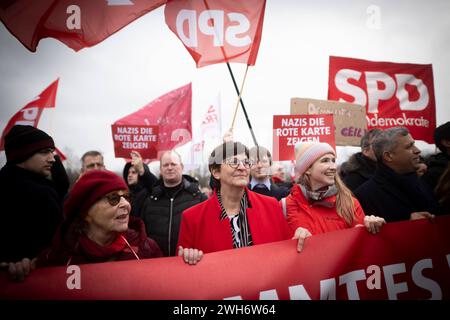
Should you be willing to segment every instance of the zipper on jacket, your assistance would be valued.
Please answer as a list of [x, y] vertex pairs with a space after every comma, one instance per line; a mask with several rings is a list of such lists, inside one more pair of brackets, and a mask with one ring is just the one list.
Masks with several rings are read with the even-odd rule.
[[169, 215], [168, 238], [168, 256], [171, 256], [171, 234], [172, 224], [173, 208], [173, 204], [174, 198], [170, 198], [170, 211]]

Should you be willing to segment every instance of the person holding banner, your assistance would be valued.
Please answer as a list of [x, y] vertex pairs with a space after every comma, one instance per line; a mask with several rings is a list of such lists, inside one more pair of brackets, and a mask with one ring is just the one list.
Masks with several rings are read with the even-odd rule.
[[64, 211], [65, 219], [59, 228], [51, 247], [41, 252], [35, 259], [9, 266], [9, 272], [13, 280], [22, 280], [35, 266], [39, 267], [73, 265], [114, 261], [151, 258], [163, 256], [155, 241], [147, 237], [143, 221], [139, 218], [130, 216], [131, 207], [129, 202], [130, 198], [127, 186], [123, 180], [113, 172], [105, 170], [90, 170], [82, 175], [74, 185], [64, 205]]
[[[247, 188], [252, 163], [249, 159], [249, 149], [240, 142], [227, 141], [215, 148], [209, 158], [209, 170], [211, 174], [214, 191], [214, 195], [206, 201], [188, 209], [183, 212], [178, 243], [178, 255], [183, 257], [184, 261], [189, 264], [194, 265], [202, 259], [203, 254], [218, 251], [255, 245], [290, 239], [292, 234], [276, 199], [256, 193]], [[306, 234], [300, 229], [293, 238], [298, 239], [297, 250], [301, 251]]]
[[373, 145], [374, 151], [377, 158], [377, 168], [374, 176], [355, 191], [355, 195], [360, 202], [366, 213], [375, 214], [383, 217], [389, 222], [422, 219], [426, 218], [430, 219], [434, 218], [434, 214], [439, 213], [437, 203], [434, 199], [431, 189], [418, 177], [416, 171], [420, 165], [420, 155], [421, 151], [415, 146], [415, 141], [412, 137], [408, 129], [404, 127], [394, 127], [385, 130], [374, 140]]
[[50, 245], [58, 226], [63, 218], [63, 200], [69, 188], [69, 179], [59, 156], [54, 154], [55, 146], [53, 138], [43, 131], [32, 126], [26, 125], [14, 125], [5, 136], [5, 150], [7, 163], [0, 171], [0, 201], [2, 205], [0, 213], [3, 228], [0, 234], [0, 262], [15, 262], [20, 261], [24, 258], [33, 259], [37, 254]]
[[130, 155], [132, 160], [125, 164], [123, 171], [123, 177], [127, 184], [130, 191], [132, 208], [130, 215], [140, 217], [142, 207], [143, 207], [146, 198], [152, 191], [152, 187], [158, 180], [156, 176], [152, 173], [150, 171], [149, 167], [144, 163], [140, 153], [136, 151], [132, 151]]
[[336, 156], [334, 149], [328, 143], [300, 143], [296, 145], [295, 150], [296, 163], [295, 170], [298, 177], [298, 183], [294, 185], [289, 196], [285, 200], [288, 223], [294, 231], [299, 228], [304, 229], [306, 233], [312, 235], [359, 226], [365, 226], [369, 232], [376, 234], [385, 222], [383, 218], [372, 216], [365, 216], [364, 212], [357, 199], [353, 197], [351, 192], [342, 181], [337, 173]]

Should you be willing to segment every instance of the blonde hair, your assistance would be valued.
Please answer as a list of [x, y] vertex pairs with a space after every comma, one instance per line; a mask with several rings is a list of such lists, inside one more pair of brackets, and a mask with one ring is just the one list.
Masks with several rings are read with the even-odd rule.
[[[355, 208], [354, 204], [353, 195], [349, 188], [348, 189], [344, 183], [336, 172], [335, 179], [335, 183], [337, 191], [336, 198], [336, 209], [337, 213], [341, 218], [345, 220], [345, 221], [348, 226], [352, 226], [355, 219], [356, 219], [355, 214]], [[311, 187], [309, 176], [304, 174], [298, 179], [298, 183]]]

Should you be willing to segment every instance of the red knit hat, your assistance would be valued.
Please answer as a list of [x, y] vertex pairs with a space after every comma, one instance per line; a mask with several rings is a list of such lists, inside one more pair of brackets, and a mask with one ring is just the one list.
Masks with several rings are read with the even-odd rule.
[[114, 173], [107, 170], [90, 170], [83, 174], [79, 180], [75, 184], [70, 192], [68, 197], [64, 204], [64, 213], [66, 218], [86, 212], [96, 201], [110, 192], [118, 190], [129, 190], [124, 180]]

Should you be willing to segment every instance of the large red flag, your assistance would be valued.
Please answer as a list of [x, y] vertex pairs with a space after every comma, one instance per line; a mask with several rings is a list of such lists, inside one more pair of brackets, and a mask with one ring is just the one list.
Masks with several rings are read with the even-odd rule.
[[34, 127], [37, 127], [39, 121], [44, 108], [54, 108], [58, 84], [59, 79], [57, 79], [32, 101], [16, 113], [9, 121], [7, 125], [3, 131], [0, 142], [0, 150], [4, 150], [4, 137], [14, 125], [30, 125]]
[[236, 62], [251, 65], [255, 64], [260, 43], [262, 31], [266, 0], [231, 1], [227, 0], [168, 0], [165, 9], [165, 16], [166, 22], [169, 27], [183, 43], [199, 67], [225, 62]]
[[436, 124], [435, 101], [432, 65], [413, 64], [405, 63], [377, 62], [357, 59], [330, 56], [329, 77], [328, 99], [353, 103], [366, 106], [368, 129], [375, 128], [387, 129], [391, 127], [400, 126], [408, 128], [414, 138], [434, 144], [433, 134]]
[[58, 39], [69, 47], [77, 51], [85, 47], [91, 47], [102, 41], [136, 19], [164, 4], [167, 0], [46, 0], [32, 1], [24, 0], [0, 1], [0, 19], [14, 36], [26, 47], [31, 51], [35, 52], [40, 39], [50, 37]]
[[[153, 132], [158, 132], [157, 144], [150, 146], [159, 152], [167, 150], [171, 150], [192, 140], [191, 112], [192, 102], [192, 88], [191, 83], [186, 85], [163, 95], [137, 111], [127, 116], [116, 121], [112, 126], [127, 126], [131, 128], [134, 126], [146, 126]], [[129, 132], [132, 134], [133, 129]], [[115, 138], [113, 133], [113, 139]]]

